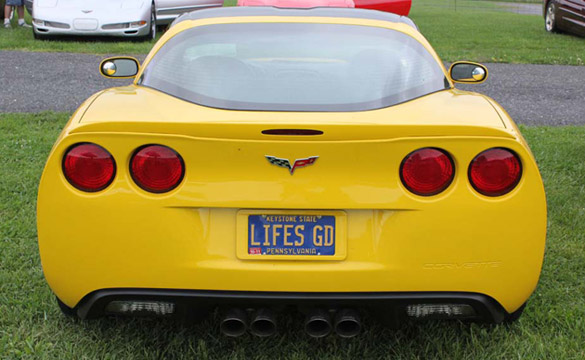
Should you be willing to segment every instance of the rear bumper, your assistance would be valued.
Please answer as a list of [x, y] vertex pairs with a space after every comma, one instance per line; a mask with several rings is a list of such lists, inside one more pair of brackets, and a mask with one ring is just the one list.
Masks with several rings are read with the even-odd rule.
[[331, 309], [336, 309], [350, 307], [368, 310], [375, 313], [377, 318], [397, 320], [408, 318], [407, 309], [408, 305], [429, 304], [470, 305], [476, 314], [459, 319], [474, 321], [494, 323], [501, 323], [509, 314], [497, 301], [486, 295], [476, 293], [456, 292], [369, 292], [347, 293], [265, 292], [226, 291], [206, 291], [163, 289], [121, 289], [104, 289], [93, 292], [84, 297], [74, 309], [79, 317], [83, 319], [95, 318], [106, 315], [112, 315], [106, 310], [107, 305], [113, 301], [157, 301], [174, 303], [175, 315], [187, 314], [191, 311], [207, 312], [217, 307], [241, 307], [248, 308], [296, 306], [300, 308], [321, 307]]

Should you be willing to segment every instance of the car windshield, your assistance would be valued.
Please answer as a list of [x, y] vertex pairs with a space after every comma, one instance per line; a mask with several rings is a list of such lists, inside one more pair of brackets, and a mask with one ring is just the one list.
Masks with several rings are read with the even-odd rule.
[[185, 30], [172, 38], [157, 52], [139, 80], [139, 84], [149, 87], [190, 102], [210, 107], [237, 110], [292, 111], [361, 111], [387, 107], [445, 89], [449, 85], [439, 64], [420, 42], [405, 34], [391, 29], [367, 26], [305, 23], [235, 23], [200, 26]]

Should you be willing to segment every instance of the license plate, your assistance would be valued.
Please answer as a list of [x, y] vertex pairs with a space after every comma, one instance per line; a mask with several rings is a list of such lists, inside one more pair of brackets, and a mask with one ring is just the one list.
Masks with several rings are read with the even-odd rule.
[[331, 215], [289, 214], [258, 214], [256, 215], [248, 215], [248, 254], [260, 256], [319, 256], [330, 257], [335, 255], [336, 245], [336, 217]]

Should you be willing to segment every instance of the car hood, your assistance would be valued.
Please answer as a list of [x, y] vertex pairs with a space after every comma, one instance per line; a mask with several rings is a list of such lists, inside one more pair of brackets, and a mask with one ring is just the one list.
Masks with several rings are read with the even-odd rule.
[[131, 9], [138, 9], [145, 5], [143, 0], [36, 0], [34, 4], [36, 8], [53, 8], [90, 11], [100, 10]]
[[[262, 137], [257, 131], [244, 132], [243, 127], [290, 126], [288, 127], [327, 128], [361, 125], [359, 132], [343, 135], [352, 140], [363, 140], [384, 138], [402, 136], [485, 136], [514, 137], [514, 130], [506, 127], [505, 123], [488, 99], [482, 95], [453, 89], [438, 92], [404, 103], [390, 107], [376, 110], [356, 112], [284, 112], [242, 111], [226, 110], [200, 106], [168, 95], [147, 87], [131, 85], [131, 86], [108, 89], [98, 95], [87, 109], [74, 132], [83, 131], [128, 131], [173, 133], [183, 135], [200, 136], [203, 129], [210, 131], [209, 136], [227, 138], [232, 137], [254, 139]], [[326, 139], [336, 135], [334, 131], [327, 134]], [[230, 124], [229, 129], [221, 125]]]

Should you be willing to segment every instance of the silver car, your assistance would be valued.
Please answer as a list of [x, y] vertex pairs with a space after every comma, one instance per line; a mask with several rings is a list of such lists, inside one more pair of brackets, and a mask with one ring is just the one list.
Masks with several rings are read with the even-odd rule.
[[154, 39], [157, 25], [165, 25], [182, 13], [197, 9], [224, 5], [222, 0], [33, 0], [26, 0], [26, 4], [33, 17], [33, 30], [35, 38], [41, 38], [58, 35], [68, 35], [111, 36], [140, 38], [144, 40]]
[[155, 0], [156, 10], [156, 16], [157, 24], [164, 25], [171, 23], [176, 18], [183, 13], [210, 7], [218, 7], [223, 6], [223, 0]]

